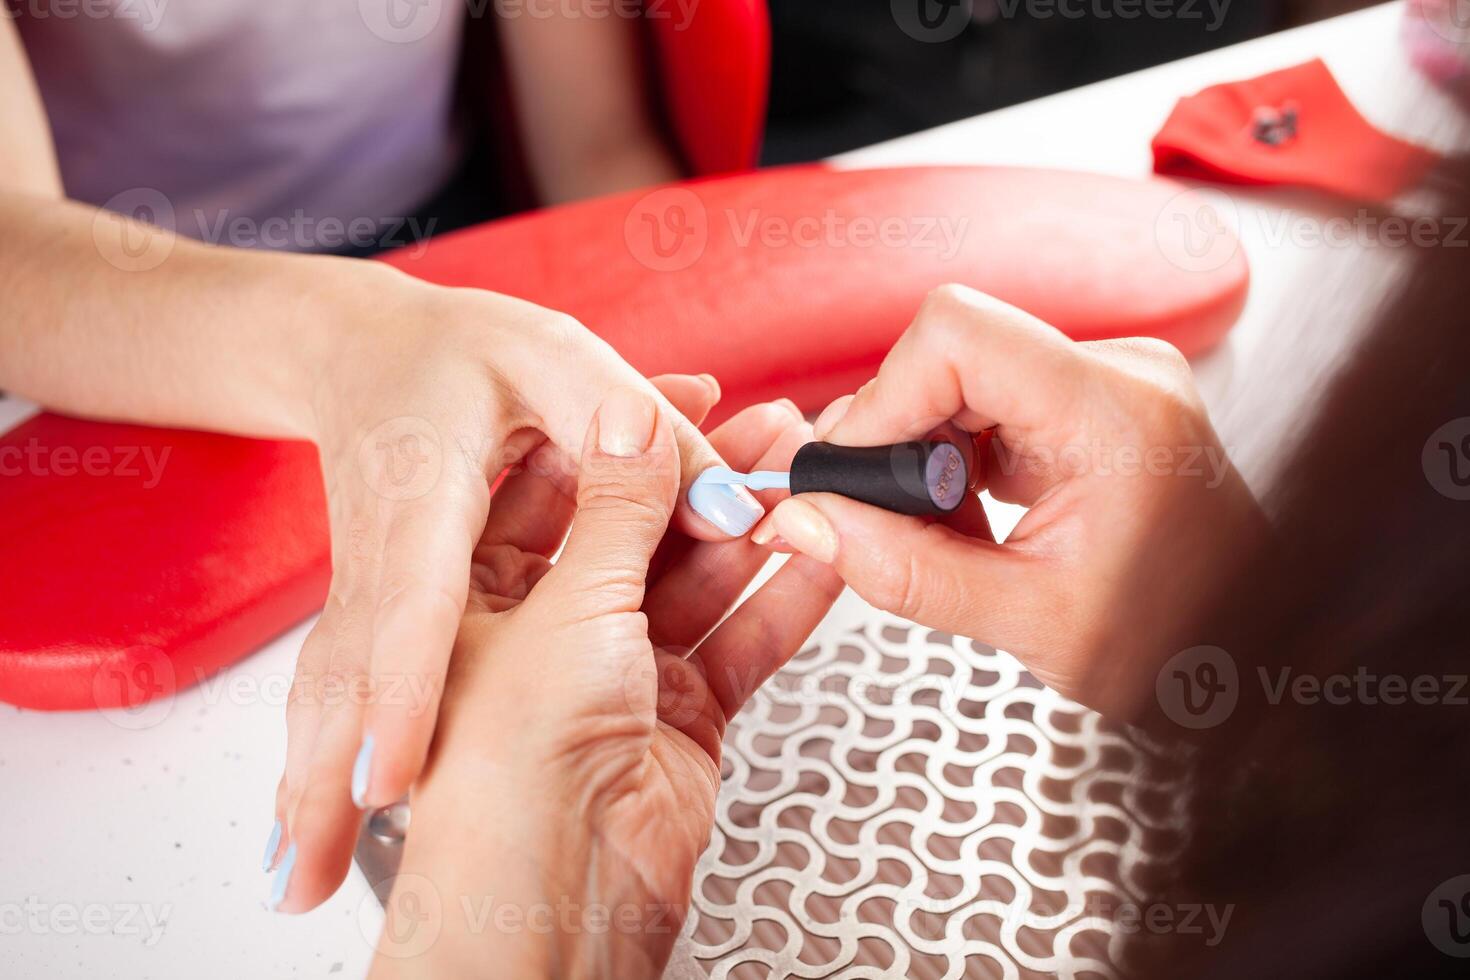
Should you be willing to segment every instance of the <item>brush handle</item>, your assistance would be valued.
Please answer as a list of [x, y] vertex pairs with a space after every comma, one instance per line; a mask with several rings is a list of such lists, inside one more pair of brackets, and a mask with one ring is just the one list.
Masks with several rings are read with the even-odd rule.
[[815, 442], [803, 446], [793, 459], [790, 476], [790, 493], [832, 492], [904, 515], [935, 516], [950, 513], [961, 505], [969, 486], [970, 474], [964, 453], [951, 443], [940, 441], [917, 441], [877, 447], [851, 447]]

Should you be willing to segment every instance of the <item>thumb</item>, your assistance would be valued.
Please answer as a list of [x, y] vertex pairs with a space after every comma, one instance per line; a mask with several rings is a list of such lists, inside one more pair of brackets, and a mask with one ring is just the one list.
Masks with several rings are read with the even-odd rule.
[[671, 425], [649, 392], [626, 385], [610, 391], [598, 409], [584, 443], [577, 492], [577, 512], [562, 555], [546, 578], [549, 588], [536, 590], [557, 596], [558, 603], [568, 596], [577, 597], [579, 617], [636, 610], [641, 606], [650, 559], [666, 531], [675, 506], [680, 476], [679, 454]]
[[1045, 560], [957, 532], [944, 525], [893, 513], [833, 494], [811, 493], [782, 500], [752, 537], [757, 544], [774, 543], [778, 537], [791, 549], [832, 566], [839, 576], [866, 601], [881, 609], [929, 627], [979, 639], [995, 646], [1008, 646], [1023, 638], [1027, 623], [1044, 600]]

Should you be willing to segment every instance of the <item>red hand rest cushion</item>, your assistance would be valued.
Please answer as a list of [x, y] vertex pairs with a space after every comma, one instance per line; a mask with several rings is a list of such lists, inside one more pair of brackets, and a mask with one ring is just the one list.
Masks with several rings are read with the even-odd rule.
[[[501, 221], [432, 241], [421, 255], [395, 253], [387, 261], [428, 280], [504, 290], [576, 315], [645, 373], [711, 371], [725, 386], [725, 413], [756, 400], [788, 394], [810, 411], [868, 378], [930, 289], [945, 282], [962, 282], [1001, 296], [1083, 339], [1143, 334], [1165, 337], [1192, 354], [1218, 342], [1243, 305], [1249, 273], [1234, 240], [1217, 238], [1208, 252], [1180, 248], [1175, 218], [1191, 213], [1178, 185], [1056, 172], [968, 168], [843, 172], [807, 167], [724, 178], [588, 202]], [[59, 709], [128, 706], [203, 679], [320, 608], [330, 573], [325, 506], [315, 453], [310, 446], [84, 421], [44, 413], [0, 438], [0, 590], [7, 613], [0, 625], [0, 699], [32, 708]]]

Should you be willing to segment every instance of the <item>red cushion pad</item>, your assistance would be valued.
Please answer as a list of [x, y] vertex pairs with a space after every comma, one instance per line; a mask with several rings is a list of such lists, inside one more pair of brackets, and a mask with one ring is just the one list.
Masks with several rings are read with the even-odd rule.
[[1169, 340], [1189, 355], [1218, 342], [1243, 307], [1250, 274], [1244, 255], [1228, 229], [1191, 248], [1178, 237], [1198, 223], [1198, 198], [1165, 180], [1136, 181], [1062, 171], [958, 167], [841, 171], [808, 165], [610, 197], [497, 222], [434, 240], [425, 250], [388, 256], [392, 264], [430, 281], [512, 293], [576, 315], [645, 373], [709, 371], [719, 377], [728, 395], [722, 411], [785, 394], [810, 410], [866, 379], [912, 317], [927, 291], [948, 281], [969, 284], [1022, 307], [1082, 340], [1145, 334]]
[[[726, 387], [726, 412], [755, 400], [789, 393], [810, 411], [867, 378], [929, 289], [948, 280], [968, 283], [1018, 303], [1082, 339], [1152, 333], [1195, 353], [1221, 337], [1244, 301], [1248, 271], [1232, 240], [1204, 269], [1159, 243], [1180, 188], [1162, 181], [1136, 182], [1057, 172], [960, 168], [840, 172], [808, 167], [721, 179], [539, 212], [437, 239], [420, 256], [394, 255], [388, 261], [435, 282], [498, 288], [577, 315], [645, 372], [711, 371]], [[28, 707], [56, 709], [126, 706], [200, 680], [320, 608], [330, 573], [325, 506], [315, 453], [310, 446], [84, 421], [44, 413], [0, 438], [0, 591], [8, 614], [0, 622], [0, 699]]]

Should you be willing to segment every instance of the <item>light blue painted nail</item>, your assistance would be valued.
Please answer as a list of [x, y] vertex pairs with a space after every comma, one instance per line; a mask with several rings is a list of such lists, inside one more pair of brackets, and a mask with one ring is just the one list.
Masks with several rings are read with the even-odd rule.
[[262, 870], [268, 872], [272, 869], [283, 831], [282, 823], [278, 819], [274, 824], [267, 841], [262, 864]]
[[691, 487], [688, 494], [688, 500], [693, 510], [721, 530], [734, 537], [744, 536], [766, 513], [761, 505], [745, 487], [729, 481], [730, 471], [719, 468], [713, 468], [700, 476]]
[[374, 743], [374, 736], [370, 733], [364, 736], [359, 752], [356, 757], [353, 768], [351, 784], [351, 796], [355, 806], [360, 809], [365, 806], [365, 797], [368, 787]]
[[277, 910], [285, 896], [296, 858], [297, 850], [294, 842], [289, 846], [273, 881], [268, 905], [268, 909], [273, 912]]

